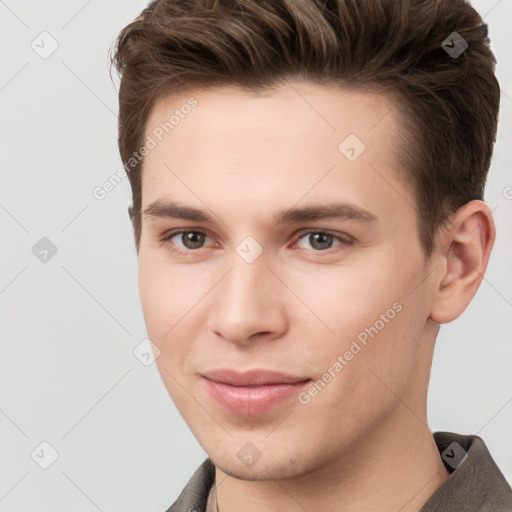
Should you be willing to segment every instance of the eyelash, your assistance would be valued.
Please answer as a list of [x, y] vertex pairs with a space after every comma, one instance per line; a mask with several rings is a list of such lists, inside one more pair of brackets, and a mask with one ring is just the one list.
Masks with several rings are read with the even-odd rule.
[[[351, 245], [354, 241], [353, 237], [346, 235], [342, 236], [329, 230], [313, 230], [303, 230], [296, 235], [297, 240], [294, 244], [294, 246], [298, 244], [299, 241], [307, 235], [316, 234], [323, 234], [332, 236], [340, 242], [340, 244], [325, 250], [318, 250], [312, 249], [309, 251], [319, 254], [332, 254], [332, 249], [338, 247]], [[164, 234], [161, 238], [161, 242], [168, 242], [175, 236], [186, 233], [192, 233], [205, 235], [210, 238], [212, 238], [209, 234], [202, 231], [191, 229], [179, 230]], [[180, 255], [188, 256], [192, 253], [197, 252], [204, 247], [196, 249], [190, 249], [186, 251], [175, 248], [173, 243], [174, 247], [170, 247], [170, 252]]]

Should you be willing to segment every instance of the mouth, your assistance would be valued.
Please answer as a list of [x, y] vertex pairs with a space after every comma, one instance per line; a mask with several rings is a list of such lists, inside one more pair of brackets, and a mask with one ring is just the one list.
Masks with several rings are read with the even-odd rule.
[[232, 413], [240, 415], [253, 415], [262, 414], [281, 403], [289, 399], [301, 391], [313, 379], [295, 376], [267, 370], [252, 370], [240, 373], [233, 370], [224, 369], [204, 373], [202, 376], [209, 394], [222, 408]]

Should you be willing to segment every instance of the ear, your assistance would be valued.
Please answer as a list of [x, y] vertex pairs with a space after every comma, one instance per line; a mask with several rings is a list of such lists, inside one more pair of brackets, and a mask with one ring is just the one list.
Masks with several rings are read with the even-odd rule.
[[476, 293], [485, 273], [495, 238], [495, 227], [491, 211], [485, 202], [478, 200], [473, 200], [457, 210], [451, 219], [452, 223], [448, 229], [440, 229], [436, 245], [435, 263], [441, 271], [435, 273], [437, 279], [434, 285], [430, 316], [435, 322], [444, 323], [452, 321], [462, 314]]

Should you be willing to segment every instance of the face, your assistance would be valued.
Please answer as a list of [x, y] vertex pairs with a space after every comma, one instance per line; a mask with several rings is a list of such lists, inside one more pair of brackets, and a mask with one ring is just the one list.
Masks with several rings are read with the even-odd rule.
[[[414, 407], [424, 405], [429, 363], [422, 348], [436, 337], [428, 330], [429, 298], [427, 271], [419, 238], [412, 190], [405, 184], [398, 157], [399, 122], [391, 103], [382, 95], [343, 90], [302, 82], [293, 82], [270, 92], [256, 94], [228, 87], [171, 96], [157, 103], [148, 120], [146, 134], [157, 142], [144, 159], [142, 186], [142, 227], [139, 254], [139, 289], [149, 337], [161, 352], [156, 362], [166, 388], [196, 438], [217, 466], [237, 477], [255, 480], [300, 475], [339, 459], [391, 424], [399, 434], [401, 409], [397, 397]], [[233, 378], [251, 370], [270, 370], [291, 378], [252, 373], [253, 380], [233, 382]], [[179, 119], [160, 142], [154, 133], [179, 110]], [[212, 374], [218, 370], [232, 370], [235, 374]]]

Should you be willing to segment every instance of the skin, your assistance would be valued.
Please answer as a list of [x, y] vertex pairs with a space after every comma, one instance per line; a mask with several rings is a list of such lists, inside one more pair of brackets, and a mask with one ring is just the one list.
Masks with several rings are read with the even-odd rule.
[[[139, 256], [139, 290], [149, 337], [161, 352], [156, 362], [166, 388], [196, 438], [215, 464], [218, 509], [224, 512], [342, 510], [418, 511], [448, 476], [426, 421], [426, 402], [432, 356], [439, 324], [453, 320], [463, 312], [480, 285], [494, 240], [494, 226], [490, 209], [481, 201], [472, 201], [456, 212], [438, 234], [435, 253], [426, 261], [419, 238], [414, 197], [398, 160], [400, 122], [388, 97], [294, 81], [259, 95], [228, 86], [170, 96], [155, 104], [147, 123], [147, 135], [193, 95], [199, 105], [143, 159], [142, 212], [157, 200], [202, 209], [213, 218], [212, 223], [143, 214]], [[318, 380], [351, 345], [360, 333], [380, 319], [396, 302], [402, 307], [307, 405], [294, 397], [263, 414], [245, 417], [224, 410], [208, 395], [201, 372], [226, 367], [242, 370], [264, 368]], [[286, 225], [274, 225], [273, 214], [293, 208], [341, 202], [350, 204], [377, 217], [374, 222], [351, 219], [302, 220]], [[349, 161], [337, 148], [348, 134], [356, 134], [367, 148], [355, 161]], [[248, 235], [255, 239], [264, 252], [249, 264], [235, 250]], [[250, 441], [262, 456], [249, 468], [236, 455]], [[207, 235], [193, 246], [179, 234], [163, 241], [164, 236], [181, 228]], [[312, 230], [334, 234], [315, 243]]]

